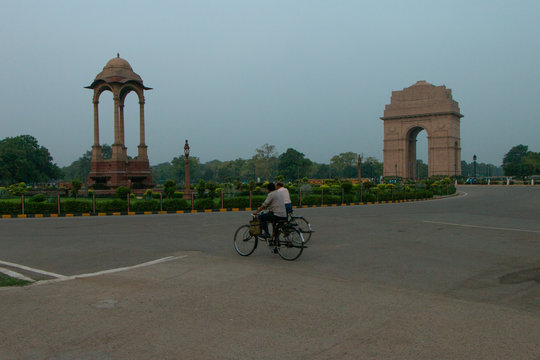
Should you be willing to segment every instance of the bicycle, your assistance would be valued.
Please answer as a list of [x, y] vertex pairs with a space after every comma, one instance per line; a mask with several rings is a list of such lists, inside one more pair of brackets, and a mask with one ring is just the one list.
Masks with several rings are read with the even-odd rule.
[[301, 216], [294, 216], [293, 211], [287, 213], [287, 219], [288, 223], [295, 227], [302, 233], [304, 241], [304, 243], [307, 243], [311, 238], [311, 236], [314, 231], [313, 229], [312, 231], [311, 225], [308, 221], [308, 220]]
[[[296, 260], [302, 253], [306, 246], [301, 232], [285, 220], [280, 221], [272, 221], [272, 235], [267, 239], [261, 236], [259, 223], [258, 231], [252, 232], [250, 224], [240, 226], [236, 231], [234, 237], [234, 246], [237, 253], [242, 256], [248, 256], [252, 254], [257, 247], [259, 241], [266, 241], [273, 253], [279, 254], [282, 259], [290, 261]], [[256, 217], [252, 215], [254, 220]]]

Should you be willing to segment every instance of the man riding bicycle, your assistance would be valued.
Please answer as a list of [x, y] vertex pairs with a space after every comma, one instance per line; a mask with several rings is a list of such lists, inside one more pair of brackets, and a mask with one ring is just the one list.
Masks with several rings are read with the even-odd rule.
[[283, 198], [287, 214], [292, 213], [293, 209], [293, 208], [289, 192], [287, 188], [285, 188], [283, 183], [279, 181], [276, 185], [277, 192], [279, 192]]
[[269, 183], [267, 186], [268, 193], [269, 192], [267, 197], [263, 203], [253, 214], [256, 215], [262, 211], [262, 210], [267, 209], [268, 211], [257, 216], [261, 222], [261, 227], [264, 233], [259, 236], [265, 238], [269, 238], [268, 222], [275, 221], [286, 220], [287, 216], [284, 201], [280, 193], [276, 189], [275, 185], [273, 183]]

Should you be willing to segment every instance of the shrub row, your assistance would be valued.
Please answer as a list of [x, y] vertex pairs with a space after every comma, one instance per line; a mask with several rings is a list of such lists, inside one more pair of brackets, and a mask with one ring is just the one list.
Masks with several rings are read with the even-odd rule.
[[[344, 199], [345, 203], [399, 200], [418, 198], [416, 199], [430, 198], [436, 195], [455, 194], [456, 188], [452, 185], [448, 187], [433, 187], [429, 190], [423, 189], [413, 189], [394, 191], [387, 189], [382, 190], [374, 188], [361, 192], [346, 193], [343, 198], [339, 195], [325, 194], [322, 200], [320, 194], [303, 195], [301, 205], [340, 204]], [[161, 208], [165, 211], [190, 210], [192, 205], [190, 200], [179, 198], [163, 199], [162, 207], [159, 199], [134, 199], [130, 201], [129, 210], [134, 212], [159, 211]], [[238, 196], [223, 199], [223, 208], [245, 208], [249, 207], [256, 208], [262, 204], [266, 197], [265, 195], [254, 195], [251, 199], [251, 205], [249, 196]], [[25, 201], [25, 214], [50, 214], [58, 212], [58, 205], [52, 198], [47, 201], [35, 199], [39, 201]], [[87, 213], [92, 212], [92, 199], [62, 199], [60, 209], [61, 213]], [[127, 200], [117, 199], [96, 201], [96, 212], [126, 212], [128, 207]], [[21, 202], [17, 199], [0, 200], [0, 214], [21, 214]], [[193, 208], [199, 210], [220, 208], [221, 204], [219, 198], [201, 198], [194, 201]], [[291, 194], [291, 200], [295, 206], [300, 206], [300, 198], [298, 194]]]

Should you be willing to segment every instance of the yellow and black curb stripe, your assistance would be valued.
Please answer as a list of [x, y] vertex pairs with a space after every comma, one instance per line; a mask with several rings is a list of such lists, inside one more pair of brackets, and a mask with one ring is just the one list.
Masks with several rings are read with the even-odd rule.
[[[125, 216], [144, 215], [167, 214], [202, 213], [225, 212], [232, 212], [253, 211], [255, 208], [227, 208], [215, 209], [193, 210], [161, 211], [128, 212], [108, 212], [86, 213], [45, 214], [7, 214], [1, 215], [1, 219], [24, 218], [45, 218], [68, 217], [73, 217], [84, 216], [88, 217], [95, 216]], [[373, 202], [361, 202], [353, 203], [331, 204], [311, 205], [293, 206], [294, 209], [301, 208], [337, 207], [350, 206], [357, 206], [377, 204], [385, 204], [411, 202], [431, 200], [433, 199], [412, 199], [408, 200], [385, 201]]]

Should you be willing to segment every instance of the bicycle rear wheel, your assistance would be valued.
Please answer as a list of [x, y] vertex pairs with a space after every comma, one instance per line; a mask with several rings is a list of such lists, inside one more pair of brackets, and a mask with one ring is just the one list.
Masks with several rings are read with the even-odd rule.
[[311, 226], [309, 222], [303, 217], [293, 217], [293, 224], [295, 224], [298, 229], [302, 234], [304, 241], [304, 243], [306, 243], [310, 240], [312, 232]]
[[290, 230], [292, 231], [282, 232], [279, 235], [279, 241], [277, 249], [279, 254], [282, 259], [291, 261], [296, 259], [302, 254], [304, 247], [304, 242], [301, 231], [296, 230]]
[[250, 225], [242, 225], [236, 230], [234, 237], [234, 245], [235, 249], [239, 255], [244, 256], [248, 256], [252, 254], [255, 249], [257, 245], [258, 240], [256, 236], [250, 235]]

